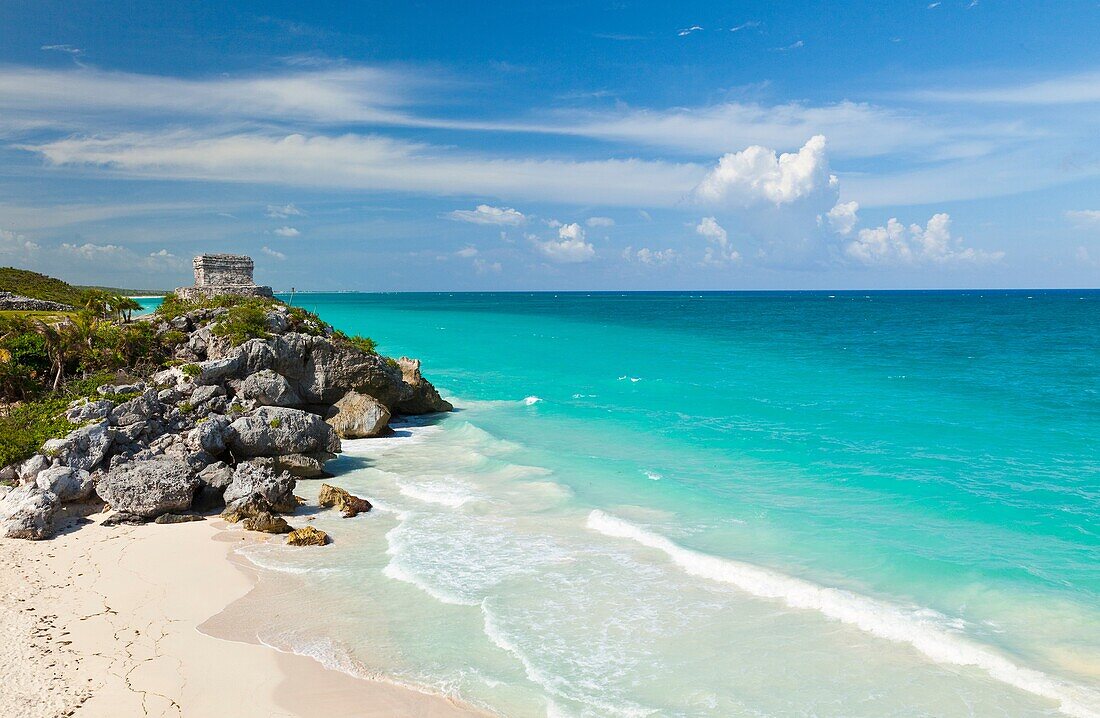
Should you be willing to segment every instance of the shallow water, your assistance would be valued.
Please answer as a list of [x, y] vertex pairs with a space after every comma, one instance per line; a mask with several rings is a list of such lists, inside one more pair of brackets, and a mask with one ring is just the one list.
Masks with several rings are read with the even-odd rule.
[[[247, 553], [261, 567], [303, 575], [310, 595], [286, 600], [310, 610], [266, 629], [264, 641], [326, 657], [343, 667], [447, 692], [511, 716], [965, 716], [1100, 715], [1100, 292], [957, 292], [953, 293], [298, 295], [294, 300], [344, 330], [373, 336], [383, 353], [422, 357], [426, 373], [460, 410], [436, 422], [412, 424], [391, 439], [346, 442], [338, 484], [375, 501], [378, 510], [357, 520], [320, 513], [315, 523], [336, 538], [324, 552], [269, 546]], [[319, 484], [302, 481], [299, 493], [312, 497]]]

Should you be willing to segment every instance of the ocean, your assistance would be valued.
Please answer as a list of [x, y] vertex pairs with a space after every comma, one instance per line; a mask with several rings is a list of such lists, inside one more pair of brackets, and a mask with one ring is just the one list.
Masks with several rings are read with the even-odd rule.
[[[426, 376], [457, 406], [453, 414], [407, 422], [390, 438], [346, 442], [333, 482], [376, 503], [370, 515], [349, 520], [321, 512], [314, 522], [335, 538], [324, 551], [265, 544], [244, 552], [264, 573], [294, 581], [295, 591], [273, 592], [279, 619], [261, 622], [260, 639], [283, 650], [312, 655], [339, 669], [451, 695], [506, 716], [1100, 716], [1100, 291], [298, 294], [292, 300], [345, 331], [374, 337], [382, 354], [419, 356]], [[302, 481], [298, 492], [312, 499], [319, 483]]]

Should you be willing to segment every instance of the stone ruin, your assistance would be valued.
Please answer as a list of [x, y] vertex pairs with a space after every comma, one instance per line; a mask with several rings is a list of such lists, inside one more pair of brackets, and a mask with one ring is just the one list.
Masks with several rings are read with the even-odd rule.
[[254, 261], [249, 257], [242, 255], [220, 254], [204, 254], [194, 258], [193, 262], [195, 282], [194, 286], [178, 288], [175, 292], [182, 300], [193, 301], [220, 295], [256, 296], [269, 298], [273, 296], [272, 287], [256, 285], [253, 280]]

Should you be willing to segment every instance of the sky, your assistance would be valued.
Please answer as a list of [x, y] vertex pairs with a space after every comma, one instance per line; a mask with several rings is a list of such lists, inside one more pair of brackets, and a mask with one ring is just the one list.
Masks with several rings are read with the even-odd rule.
[[257, 280], [280, 289], [377, 291], [1098, 287], [1100, 277], [1100, 3], [1066, 0], [1048, 3], [977, 0], [850, 2], [384, 2], [5, 0], [0, 5], [0, 264], [36, 269], [78, 283], [166, 289], [191, 283], [191, 257], [202, 252], [235, 252], [254, 256]]

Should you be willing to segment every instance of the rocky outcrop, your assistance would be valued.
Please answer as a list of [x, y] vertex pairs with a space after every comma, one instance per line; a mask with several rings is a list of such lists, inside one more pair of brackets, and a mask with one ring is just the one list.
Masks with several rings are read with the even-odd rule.
[[52, 439], [45, 442], [41, 449], [41, 454], [68, 467], [87, 471], [96, 467], [104, 460], [113, 440], [109, 425], [105, 419], [96, 423], [76, 429], [61, 439]]
[[205, 520], [203, 516], [192, 514], [176, 514], [169, 513], [158, 516], [153, 523], [160, 524], [174, 524], [201, 521]]
[[322, 483], [318, 498], [318, 504], [322, 507], [333, 507], [342, 512], [344, 518], [353, 518], [361, 512], [371, 511], [372, 506], [369, 501], [353, 495], [341, 488]]
[[448, 412], [453, 409], [453, 405], [443, 399], [433, 385], [422, 377], [420, 369], [421, 365], [420, 360], [401, 357], [398, 361], [404, 383], [408, 388], [407, 394], [394, 406], [396, 413], [403, 414], [416, 415], [440, 412]]
[[352, 390], [343, 396], [332, 408], [326, 420], [340, 438], [345, 439], [367, 438], [380, 435], [387, 428], [391, 415], [389, 410], [380, 402], [368, 395]]
[[82, 501], [89, 498], [94, 493], [94, 485], [90, 474], [82, 469], [62, 465], [46, 469], [37, 474], [35, 482], [39, 488], [55, 495], [59, 501], [64, 502]]
[[297, 546], [323, 546], [329, 542], [329, 537], [325, 532], [308, 525], [307, 526], [291, 531], [287, 538], [286, 545]]
[[27, 484], [10, 490], [0, 501], [0, 537], [40, 540], [52, 536], [54, 517], [61, 504], [56, 496], [34, 484]]
[[251, 414], [236, 420], [226, 429], [226, 439], [232, 453], [239, 458], [262, 456], [278, 456], [294, 454], [306, 454], [319, 451], [334, 453], [340, 450], [339, 440], [332, 428], [316, 415], [300, 410], [283, 407], [261, 407]]
[[190, 509], [199, 482], [190, 466], [183, 461], [171, 459], [153, 459], [125, 463], [107, 473], [96, 486], [96, 492], [107, 504], [117, 511], [146, 518], [153, 518], [161, 514], [181, 512]]
[[223, 495], [227, 513], [235, 513], [243, 517], [254, 516], [264, 511], [290, 513], [297, 509], [298, 503], [293, 493], [296, 481], [286, 473], [276, 474], [270, 469], [249, 463], [242, 463], [236, 468], [232, 480]]

